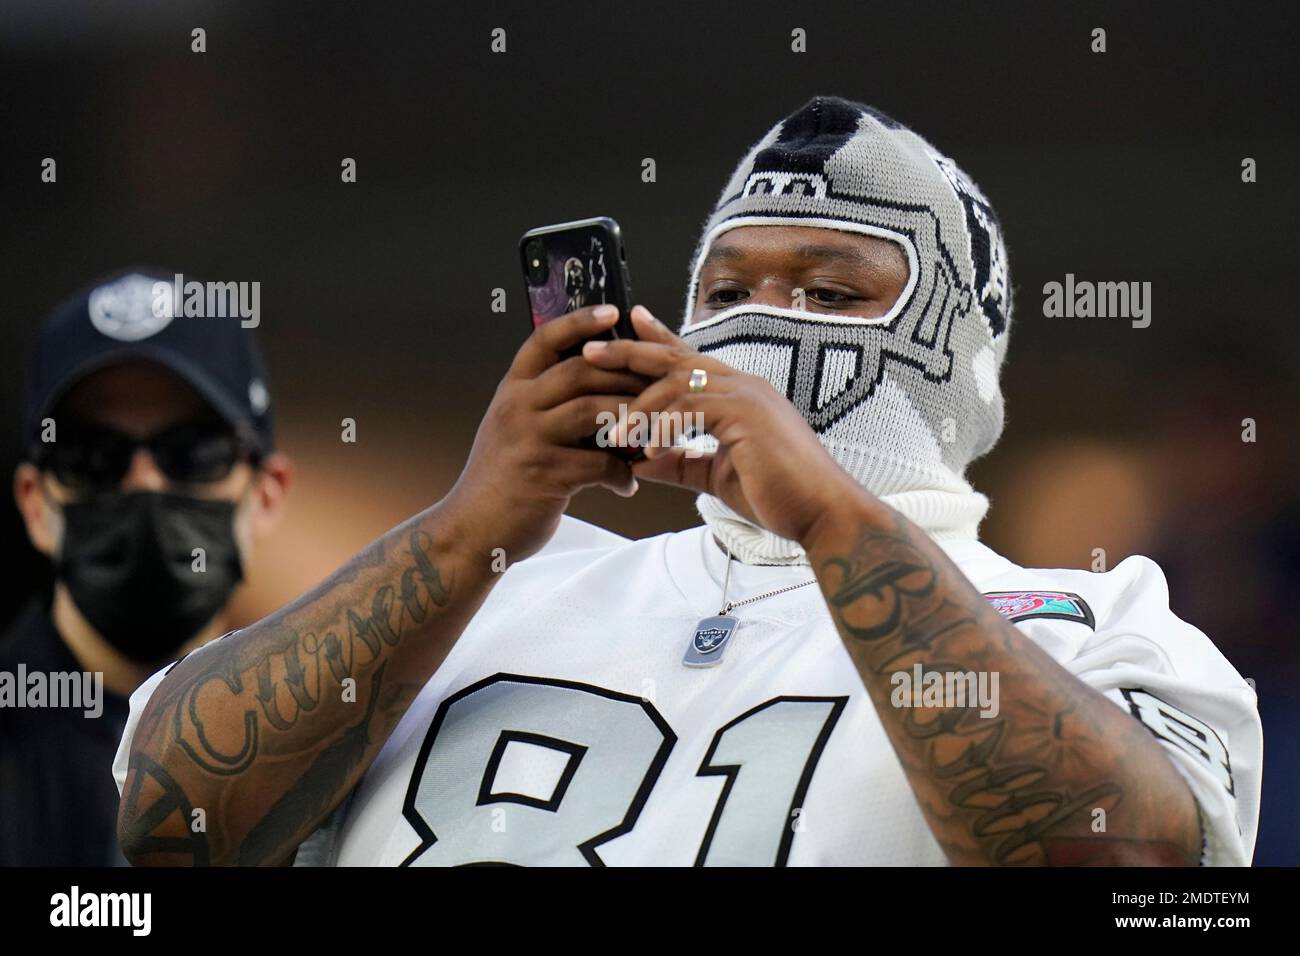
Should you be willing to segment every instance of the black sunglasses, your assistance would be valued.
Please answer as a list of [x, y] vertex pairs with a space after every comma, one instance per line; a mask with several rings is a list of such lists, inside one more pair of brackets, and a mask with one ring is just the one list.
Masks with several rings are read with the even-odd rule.
[[260, 458], [254, 441], [223, 424], [197, 421], [183, 422], [138, 439], [110, 427], [82, 421], [63, 421], [58, 424], [57, 440], [34, 446], [32, 459], [39, 467], [54, 474], [62, 484], [81, 492], [103, 492], [116, 488], [128, 472], [136, 448], [146, 448], [156, 465], [170, 481], [187, 484], [208, 483], [224, 480], [240, 460], [248, 460], [256, 466]]

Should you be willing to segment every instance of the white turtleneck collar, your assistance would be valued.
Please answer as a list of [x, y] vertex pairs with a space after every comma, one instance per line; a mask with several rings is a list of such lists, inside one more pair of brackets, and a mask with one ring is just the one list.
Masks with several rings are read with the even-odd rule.
[[[946, 490], [924, 489], [880, 495], [880, 500], [898, 511], [936, 540], [977, 539], [979, 525], [989, 506], [988, 499], [963, 481], [958, 489]], [[714, 496], [702, 494], [697, 497], [696, 508], [715, 536], [738, 559], [747, 564], [766, 565], [808, 565], [809, 561], [803, 549], [798, 544], [754, 525]]]

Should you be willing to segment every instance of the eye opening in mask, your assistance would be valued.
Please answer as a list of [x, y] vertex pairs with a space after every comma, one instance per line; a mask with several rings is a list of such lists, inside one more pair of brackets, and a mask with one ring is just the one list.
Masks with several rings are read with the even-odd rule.
[[60, 483], [79, 494], [94, 494], [115, 490], [126, 476], [136, 448], [146, 448], [158, 468], [170, 481], [186, 485], [215, 483], [225, 479], [240, 461], [247, 461], [256, 468], [262, 459], [259, 443], [247, 429], [236, 429], [223, 422], [198, 419], [181, 421], [147, 436], [136, 438], [112, 427], [81, 419], [60, 421], [57, 439], [53, 442], [33, 444], [28, 457], [38, 468], [55, 476]]
[[[730, 304], [710, 315], [696, 319], [696, 296], [699, 291], [702, 272], [716, 241], [724, 234], [738, 228], [752, 226], [812, 227], [857, 234], [887, 240], [900, 249], [906, 261], [906, 276], [904, 286], [888, 310], [882, 316], [868, 317], [827, 314], [818, 315], [825, 321], [855, 324], [881, 324], [893, 320], [909, 306], [920, 280], [920, 260], [916, 245], [907, 233], [881, 225], [815, 216], [799, 216], [760, 214], [749, 214], [725, 219], [708, 230], [700, 242], [692, 268], [681, 329], [681, 333], [714, 324], [719, 320], [744, 310], [745, 302]], [[754, 307], [762, 311], [794, 315], [805, 311], [790, 308]]]

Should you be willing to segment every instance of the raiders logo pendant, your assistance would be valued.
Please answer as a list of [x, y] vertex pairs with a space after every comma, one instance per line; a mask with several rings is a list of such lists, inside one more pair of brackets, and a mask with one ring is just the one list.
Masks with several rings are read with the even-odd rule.
[[686, 667], [711, 667], [720, 663], [726, 648], [738, 624], [738, 620], [728, 615], [717, 615], [702, 619], [696, 627], [682, 662]]

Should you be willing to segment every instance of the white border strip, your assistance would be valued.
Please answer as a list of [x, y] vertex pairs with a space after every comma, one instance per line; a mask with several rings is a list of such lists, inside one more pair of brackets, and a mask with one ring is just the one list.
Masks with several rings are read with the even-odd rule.
[[692, 273], [684, 315], [687, 324], [694, 312], [694, 301], [703, 264], [717, 237], [734, 228], [751, 225], [781, 225], [818, 227], [879, 237], [898, 243], [907, 255], [909, 273], [906, 286], [891, 309], [881, 317], [842, 316], [766, 306], [735, 306], [698, 323], [682, 325], [683, 331], [704, 328], [738, 313], [747, 311], [785, 317], [792, 317], [832, 324], [859, 325], [874, 325], [889, 323], [908, 306], [919, 279], [919, 258], [912, 240], [903, 234], [875, 225], [818, 217], [762, 216], [744, 216], [722, 221], [707, 234]]

